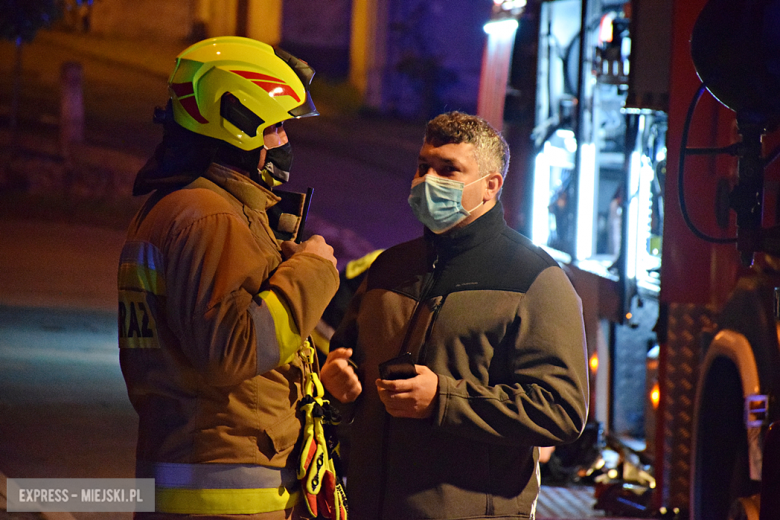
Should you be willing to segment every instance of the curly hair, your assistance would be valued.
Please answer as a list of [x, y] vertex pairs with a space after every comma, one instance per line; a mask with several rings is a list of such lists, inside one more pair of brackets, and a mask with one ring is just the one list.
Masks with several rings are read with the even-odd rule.
[[428, 122], [425, 134], [425, 142], [438, 146], [449, 144], [469, 143], [474, 146], [476, 159], [481, 176], [494, 172], [498, 172], [504, 177], [509, 166], [510, 153], [508, 145], [501, 134], [483, 118], [456, 111], [440, 114]]

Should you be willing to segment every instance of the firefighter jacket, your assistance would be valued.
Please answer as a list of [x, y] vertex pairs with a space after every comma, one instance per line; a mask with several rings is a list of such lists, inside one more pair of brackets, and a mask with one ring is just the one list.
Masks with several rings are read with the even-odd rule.
[[[437, 236], [427, 230], [424, 237], [390, 248], [375, 260], [330, 343], [332, 348], [351, 348], [364, 389], [354, 406], [347, 476], [350, 520], [533, 518], [539, 489], [538, 446], [556, 445], [576, 440], [584, 427], [587, 415], [588, 387], [585, 339], [581, 303], [566, 275], [550, 256], [504, 224], [500, 203], [466, 227]], [[408, 350], [417, 364], [427, 365], [440, 378], [432, 417], [428, 419], [393, 418], [386, 412], [377, 392], [378, 365]]]
[[137, 213], [129, 228], [119, 267], [119, 331], [120, 363], [132, 404], [138, 413], [137, 478], [156, 478], [156, 510], [168, 513], [213, 514], [255, 514], [260, 519], [293, 506], [297, 500], [295, 469], [301, 421], [295, 410], [301, 396], [302, 364], [298, 351], [338, 287], [338, 273], [330, 261], [310, 253], [296, 253], [283, 262], [277, 239], [269, 225], [266, 211], [279, 197], [237, 172], [213, 163], [201, 177], [178, 189], [157, 190]]

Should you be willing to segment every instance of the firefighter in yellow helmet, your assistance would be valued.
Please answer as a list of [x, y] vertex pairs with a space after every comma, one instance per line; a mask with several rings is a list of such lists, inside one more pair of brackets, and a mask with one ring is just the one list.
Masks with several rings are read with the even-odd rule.
[[307, 88], [315, 71], [304, 62], [264, 43], [241, 37], [217, 37], [194, 44], [179, 55], [169, 81], [170, 103], [156, 112], [155, 120], [164, 126], [163, 140], [135, 180], [134, 195], [151, 194], [131, 222], [120, 260], [118, 317], [120, 360], [130, 399], [139, 416], [136, 477], [155, 479], [155, 512], [136, 513], [137, 518], [228, 518], [271, 519], [296, 518], [304, 495], [298, 482], [299, 456], [304, 419], [298, 403], [312, 384], [312, 349], [307, 340], [340, 283], [332, 248], [318, 235], [301, 242], [295, 240], [301, 225], [302, 196], [271, 190], [288, 180], [292, 154], [282, 121], [317, 114]]

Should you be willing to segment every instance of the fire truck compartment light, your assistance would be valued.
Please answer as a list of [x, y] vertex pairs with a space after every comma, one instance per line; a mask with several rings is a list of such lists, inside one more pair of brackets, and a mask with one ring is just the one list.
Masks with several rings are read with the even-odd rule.
[[590, 357], [589, 362], [589, 366], [592, 372], [595, 373], [597, 372], [599, 364], [598, 355], [595, 353]]
[[650, 399], [653, 409], [656, 411], [660, 402], [660, 386], [658, 382], [655, 382], [651, 389], [650, 394]]
[[514, 34], [519, 25], [516, 19], [511, 18], [511, 19], [496, 20], [487, 22], [483, 27], [486, 34], [493, 35], [501, 35]]

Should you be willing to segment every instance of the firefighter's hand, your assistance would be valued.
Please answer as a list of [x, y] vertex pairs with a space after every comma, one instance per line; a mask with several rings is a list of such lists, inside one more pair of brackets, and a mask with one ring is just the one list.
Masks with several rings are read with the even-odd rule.
[[352, 349], [339, 348], [330, 351], [324, 364], [321, 369], [320, 378], [323, 384], [330, 394], [343, 403], [353, 402], [359, 396], [362, 391], [362, 386], [356, 373], [353, 367], [349, 362], [352, 353]]
[[288, 241], [282, 242], [281, 247], [283, 258], [287, 259], [296, 253], [305, 252], [311, 253], [321, 257], [331, 262], [336, 268], [337, 261], [334, 255], [333, 247], [327, 244], [322, 236], [314, 234], [311, 238], [298, 244], [293, 241]]
[[376, 379], [376, 384], [380, 398], [389, 414], [394, 417], [425, 419], [431, 416], [433, 412], [437, 396], [438, 384], [438, 376], [425, 365], [415, 365], [417, 376], [409, 379], [391, 380]]

